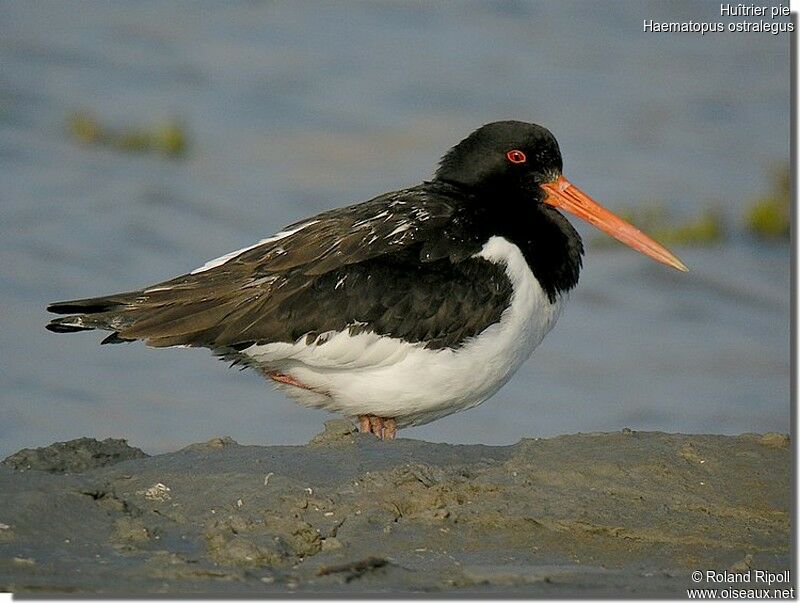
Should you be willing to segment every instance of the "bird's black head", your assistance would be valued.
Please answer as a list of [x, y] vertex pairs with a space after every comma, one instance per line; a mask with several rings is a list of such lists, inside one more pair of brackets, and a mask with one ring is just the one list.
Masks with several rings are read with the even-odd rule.
[[520, 232], [526, 217], [532, 221], [530, 229], [551, 229], [555, 234], [559, 230], [566, 240], [576, 242], [573, 247], [579, 247], [580, 237], [557, 210], [564, 210], [581, 218], [633, 248], [665, 264], [686, 271], [686, 266], [669, 251], [605, 208], [568, 181], [562, 174], [562, 159], [557, 141], [547, 129], [539, 125], [515, 121], [501, 121], [484, 125], [455, 146], [442, 159], [434, 179], [467, 190], [470, 198], [478, 202], [473, 208], [479, 208], [486, 217], [495, 216], [495, 221], [506, 227], [511, 224], [518, 238], [532, 239], [539, 235], [534, 232]]
[[451, 149], [442, 159], [434, 179], [467, 188], [477, 193], [491, 192], [493, 196], [544, 199], [544, 193], [540, 187], [544, 183], [555, 181], [562, 172], [562, 160], [557, 141], [550, 131], [539, 125], [516, 121], [501, 121], [487, 124], [478, 129]]

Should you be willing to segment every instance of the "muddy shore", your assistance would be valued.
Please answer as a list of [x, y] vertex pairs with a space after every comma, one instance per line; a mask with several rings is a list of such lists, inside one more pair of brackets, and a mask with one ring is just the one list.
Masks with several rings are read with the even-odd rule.
[[689, 579], [692, 570], [789, 570], [791, 450], [786, 435], [748, 434], [737, 437], [634, 432], [582, 434], [522, 441], [509, 447], [436, 444], [406, 439], [383, 443], [354, 432], [346, 421], [330, 421], [325, 431], [305, 446], [243, 446], [226, 437], [150, 458], [122, 441], [83, 439], [10, 456], [0, 467], [0, 590], [31, 594], [106, 593], [189, 593], [234, 594], [401, 592], [515, 594], [552, 597], [570, 595], [685, 596], [685, 589], [698, 586]]

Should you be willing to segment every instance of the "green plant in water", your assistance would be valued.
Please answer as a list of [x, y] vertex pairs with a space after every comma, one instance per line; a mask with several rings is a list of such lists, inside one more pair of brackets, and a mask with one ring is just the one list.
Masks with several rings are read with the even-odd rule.
[[73, 138], [83, 144], [107, 146], [123, 151], [136, 152], [155, 152], [171, 157], [180, 157], [186, 154], [188, 146], [188, 136], [184, 127], [177, 121], [169, 121], [153, 126], [141, 128], [125, 128], [113, 129], [102, 124], [91, 114], [77, 110], [68, 119], [68, 131]]
[[84, 112], [76, 111], [70, 117], [68, 121], [68, 129], [70, 134], [78, 141], [85, 144], [102, 144], [105, 138], [105, 133], [99, 123], [90, 115]]
[[746, 230], [760, 239], [781, 239], [789, 236], [790, 228], [790, 173], [787, 165], [774, 171], [773, 184], [770, 193], [753, 201], [747, 209], [744, 217]]
[[[661, 243], [669, 245], [689, 245], [700, 246], [709, 245], [722, 241], [726, 235], [724, 222], [721, 212], [714, 208], [706, 208], [698, 216], [676, 224], [669, 216], [662, 205], [657, 203], [633, 208], [627, 208], [617, 211], [618, 215], [631, 223]], [[592, 239], [593, 244], [600, 246], [607, 246], [613, 243], [613, 239], [598, 236]]]

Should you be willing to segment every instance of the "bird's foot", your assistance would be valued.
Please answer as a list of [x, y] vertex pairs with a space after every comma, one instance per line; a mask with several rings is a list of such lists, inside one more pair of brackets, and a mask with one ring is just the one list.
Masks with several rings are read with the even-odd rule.
[[361, 415], [358, 417], [360, 433], [371, 433], [382, 440], [393, 440], [396, 436], [397, 431], [396, 420], [393, 418], [384, 418], [373, 415]]

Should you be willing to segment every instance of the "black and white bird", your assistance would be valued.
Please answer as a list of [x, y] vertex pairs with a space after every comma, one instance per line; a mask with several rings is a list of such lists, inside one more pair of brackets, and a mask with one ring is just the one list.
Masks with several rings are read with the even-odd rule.
[[98, 329], [110, 332], [103, 344], [141, 340], [151, 347], [203, 347], [228, 360], [257, 369], [298, 402], [358, 419], [360, 429], [390, 440], [400, 427], [423, 424], [480, 404], [505, 384], [553, 327], [580, 273], [583, 250], [580, 236], [558, 209], [568, 211], [661, 263], [686, 271], [684, 264], [669, 251], [592, 200], [562, 176], [562, 157], [555, 137], [542, 126], [513, 120], [486, 124], [445, 153], [432, 180], [295, 223], [270, 238], [211, 261], [185, 275], [135, 291], [51, 304], [48, 311], [69, 316], [53, 319], [46, 328], [59, 333]]

